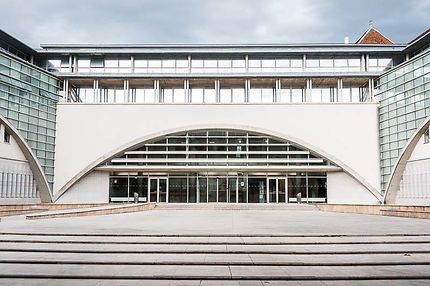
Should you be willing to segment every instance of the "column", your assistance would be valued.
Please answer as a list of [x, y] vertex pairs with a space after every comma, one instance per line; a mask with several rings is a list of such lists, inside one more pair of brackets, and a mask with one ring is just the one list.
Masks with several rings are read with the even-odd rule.
[[130, 97], [129, 80], [124, 80], [124, 88], [123, 86], [126, 102], [128, 103], [133, 102], [131, 97]]
[[219, 80], [215, 80], [215, 87], [216, 101], [217, 103], [221, 102], [220, 97], [220, 82]]
[[245, 57], [245, 72], [248, 73], [249, 69], [249, 57], [247, 54]]
[[304, 53], [302, 61], [302, 71], [305, 72], [306, 70], [306, 56]]
[[73, 72], [77, 73], [78, 71], [78, 63], [77, 56], [73, 56], [73, 68], [72, 66]]
[[132, 56], [130, 57], [131, 63], [131, 73], [134, 73], [135, 71], [135, 60], [134, 56]]
[[64, 94], [64, 100], [65, 102], [69, 102], [69, 83], [67, 79], [63, 81], [65, 82], [63, 84]]
[[185, 97], [186, 103], [191, 103], [191, 93], [189, 87], [189, 80], [184, 80], [184, 87]]
[[369, 97], [367, 101], [373, 101], [373, 96], [374, 82], [372, 78], [370, 79], [369, 80], [368, 86], [369, 92]]
[[250, 81], [251, 80], [247, 79], [245, 81], [245, 102], [249, 102], [249, 96], [251, 85]]
[[360, 65], [360, 71], [364, 72], [365, 70], [366, 72], [366, 57], [363, 53], [361, 56]]
[[337, 102], [341, 102], [343, 98], [343, 82], [342, 78], [339, 78], [337, 82]]
[[155, 102], [159, 103], [160, 101], [160, 91], [159, 80], [154, 80], [154, 90]]
[[280, 102], [279, 98], [280, 96], [280, 91], [282, 87], [281, 86], [281, 81], [280, 79], [276, 79], [275, 84], [275, 97], [274, 102]]
[[188, 58], [188, 72], [191, 73], [192, 71], [191, 72], [192, 60], [191, 55], [189, 55]]
[[96, 78], [93, 82], [93, 95], [95, 100], [93, 101], [96, 102], [103, 102], [106, 100], [100, 96], [100, 98], [98, 98], [99, 92], [99, 82]]
[[307, 85], [305, 94], [305, 98], [304, 98], [303, 102], [309, 102], [313, 101], [311, 100], [312, 96], [311, 98], [312, 92], [312, 79], [307, 79]]

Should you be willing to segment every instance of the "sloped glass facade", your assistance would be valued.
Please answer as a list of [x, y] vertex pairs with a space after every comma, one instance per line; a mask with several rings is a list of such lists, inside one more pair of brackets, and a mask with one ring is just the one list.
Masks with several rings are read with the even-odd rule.
[[0, 114], [4, 116], [20, 133], [29, 145], [36, 156], [46, 176], [48, 182], [52, 188], [54, 177], [54, 163], [55, 141], [56, 119], [56, 105], [59, 99], [59, 80], [55, 77], [47, 73], [42, 70], [0, 50]]
[[414, 58], [402, 65], [391, 70], [379, 78], [378, 92], [377, 96], [380, 103], [380, 144], [381, 176], [382, 189], [385, 190], [387, 184], [395, 164], [402, 150], [415, 131], [430, 114], [430, 50], [427, 51]]

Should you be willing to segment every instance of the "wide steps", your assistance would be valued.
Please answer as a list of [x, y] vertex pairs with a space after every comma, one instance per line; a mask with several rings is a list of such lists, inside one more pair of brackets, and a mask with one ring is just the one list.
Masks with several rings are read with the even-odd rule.
[[182, 210], [288, 210], [311, 211], [317, 211], [318, 209], [316, 205], [308, 204], [297, 204], [275, 203], [267, 203], [255, 204], [251, 203], [247, 204], [227, 203], [160, 203], [156, 204], [156, 209]]
[[404, 235], [395, 234], [377, 235], [260, 235], [159, 235], [71, 233], [4, 233], [0, 234], [0, 285], [180, 285], [302, 285], [346, 285], [379, 285], [382, 281], [391, 285], [409, 285], [411, 281], [417, 285], [430, 284], [430, 234]]

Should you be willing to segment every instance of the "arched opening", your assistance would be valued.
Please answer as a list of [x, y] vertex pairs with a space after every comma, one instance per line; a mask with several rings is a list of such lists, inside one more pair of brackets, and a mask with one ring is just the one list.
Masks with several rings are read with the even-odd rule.
[[133, 148], [123, 152], [99, 165], [96, 169], [110, 172], [110, 202], [132, 201], [134, 193], [138, 193], [142, 202], [155, 202], [208, 203], [212, 202], [239, 203], [275, 203], [296, 202], [299, 193], [303, 202], [314, 203], [323, 203], [327, 201], [326, 172], [340, 171], [340, 168], [331, 162], [298, 145], [288, 141], [261, 133], [230, 129], [202, 129], [173, 133], [152, 139], [137, 145]]

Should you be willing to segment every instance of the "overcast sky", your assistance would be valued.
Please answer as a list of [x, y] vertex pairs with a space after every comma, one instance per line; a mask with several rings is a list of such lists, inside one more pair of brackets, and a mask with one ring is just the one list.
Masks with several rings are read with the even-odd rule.
[[346, 35], [354, 42], [368, 27], [370, 18], [374, 21], [374, 26], [393, 41], [397, 43], [405, 43], [430, 27], [430, 0], [244, 0], [64, 0], [0, 0], [2, 11], [0, 19], [0, 28], [21, 40], [34, 48], [38, 48], [41, 43], [133, 43], [137, 44], [154, 43], [277, 43], [342, 42]]

